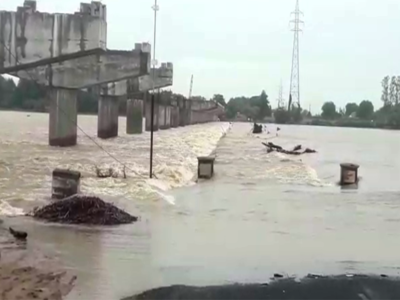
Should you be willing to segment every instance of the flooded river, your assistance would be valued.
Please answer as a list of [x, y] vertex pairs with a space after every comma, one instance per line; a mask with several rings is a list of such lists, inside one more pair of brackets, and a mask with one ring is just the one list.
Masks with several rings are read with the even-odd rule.
[[[173, 284], [189, 284], [200, 285], [233, 282], [265, 282], [276, 272], [292, 275], [303, 275], [310, 272], [327, 274], [349, 272], [378, 273], [397, 275], [400, 267], [400, 245], [395, 237], [400, 230], [398, 174], [400, 170], [400, 132], [394, 131], [297, 126], [281, 126], [279, 137], [275, 136], [276, 125], [269, 125], [270, 135], [251, 136], [249, 123], [235, 124], [225, 137], [219, 140], [229, 125], [222, 123], [206, 124], [162, 131], [155, 135], [155, 173], [158, 179], [147, 180], [149, 134], [131, 136], [123, 135], [125, 118], [121, 118], [120, 138], [98, 142], [107, 150], [127, 165], [128, 179], [99, 179], [95, 177], [94, 166], [121, 168], [118, 164], [83, 135], [79, 136], [79, 146], [71, 149], [54, 149], [47, 146], [47, 115], [3, 112], [0, 116], [0, 213], [4, 215], [17, 215], [36, 205], [46, 203], [50, 194], [51, 172], [54, 167], [71, 167], [83, 173], [82, 191], [100, 195], [142, 219], [134, 225], [106, 228], [93, 228], [44, 224], [21, 217], [7, 217], [5, 223], [25, 228], [31, 237], [28, 244], [31, 249], [44, 251], [60, 260], [66, 268], [78, 275], [77, 285], [68, 298], [72, 300], [91, 299], [119, 299], [155, 287]], [[210, 153], [216, 147], [216, 175], [212, 180], [194, 184], [192, 179], [196, 169], [196, 156]], [[339, 165], [342, 161], [361, 164], [359, 173], [362, 179], [358, 190], [342, 190], [336, 184], [339, 178]], [[287, 149], [299, 144], [319, 151], [315, 153], [295, 157], [274, 153], [267, 154], [261, 142], [269, 139]], [[79, 124], [91, 137], [96, 135], [96, 116], [79, 116]]]

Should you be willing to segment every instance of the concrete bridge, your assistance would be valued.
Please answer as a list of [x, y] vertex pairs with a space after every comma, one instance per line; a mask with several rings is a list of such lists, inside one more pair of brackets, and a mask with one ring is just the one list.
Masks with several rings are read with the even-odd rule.
[[[160, 68], [151, 69], [151, 45], [147, 43], [136, 43], [132, 51], [107, 49], [107, 7], [100, 2], [81, 3], [79, 11], [71, 14], [38, 12], [36, 1], [27, 0], [15, 11], [0, 11], [0, 74], [10, 74], [19, 78], [32, 80], [45, 87], [50, 101], [49, 120], [49, 145], [54, 146], [72, 146], [77, 144], [77, 91], [82, 90], [94, 90], [98, 96], [98, 137], [106, 139], [118, 136], [118, 117], [120, 101], [127, 101], [127, 134], [138, 134], [150, 129], [151, 116], [149, 92], [154, 89], [159, 90], [173, 85], [173, 64], [169, 62], [162, 63]], [[223, 107], [212, 101], [194, 101], [186, 99], [167, 99], [157, 92], [154, 113], [154, 130], [216, 121], [218, 115], [223, 112]]]

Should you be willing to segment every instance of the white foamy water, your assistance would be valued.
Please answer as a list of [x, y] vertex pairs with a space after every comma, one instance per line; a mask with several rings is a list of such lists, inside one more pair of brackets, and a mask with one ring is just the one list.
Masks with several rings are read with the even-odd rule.
[[[48, 199], [51, 193], [51, 173], [54, 168], [64, 168], [80, 171], [82, 175], [81, 186], [82, 192], [108, 196], [116, 198], [121, 197], [140, 200], [143, 205], [162, 199], [173, 204], [173, 199], [164, 192], [171, 189], [191, 184], [197, 167], [197, 156], [210, 154], [215, 148], [218, 142], [229, 126], [227, 123], [213, 123], [183, 127], [155, 132], [154, 137], [154, 154], [153, 169], [154, 179], [149, 180], [149, 158], [150, 136], [148, 132], [138, 135], [125, 135], [126, 118], [120, 117], [119, 123], [119, 137], [107, 140], [101, 140], [96, 137], [97, 131], [97, 116], [79, 116], [78, 121], [79, 126], [105, 150], [100, 149], [95, 143], [85, 136], [82, 132], [78, 131], [78, 146], [69, 148], [57, 148], [48, 146], [48, 114], [30, 114], [15, 112], [0, 112], [0, 214], [17, 215], [22, 213], [21, 208], [31, 208], [31, 203], [37, 204]], [[101, 179], [96, 177], [96, 168], [102, 170], [113, 169], [116, 178], [107, 178]], [[122, 178], [125, 171], [127, 178]], [[117, 161], [110, 156], [116, 157]]]

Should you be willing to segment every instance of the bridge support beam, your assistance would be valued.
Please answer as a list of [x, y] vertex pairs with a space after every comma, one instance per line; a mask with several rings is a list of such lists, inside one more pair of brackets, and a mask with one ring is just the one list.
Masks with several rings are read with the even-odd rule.
[[99, 100], [98, 109], [98, 137], [102, 139], [106, 139], [111, 138], [118, 136], [118, 127], [119, 105], [119, 97], [106, 95], [101, 95]]
[[143, 133], [143, 125], [144, 121], [143, 108], [143, 100], [132, 99], [128, 99], [127, 102], [126, 121], [127, 119], [126, 129], [126, 133], [129, 134], [139, 134]]
[[77, 90], [59, 89], [49, 89], [47, 92], [47, 96], [50, 101], [49, 128], [49, 145], [63, 147], [73, 146], [77, 144]]

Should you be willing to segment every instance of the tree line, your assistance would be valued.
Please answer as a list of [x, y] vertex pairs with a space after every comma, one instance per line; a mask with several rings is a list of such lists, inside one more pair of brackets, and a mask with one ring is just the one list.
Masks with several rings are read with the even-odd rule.
[[315, 116], [324, 120], [337, 121], [334, 125], [340, 125], [340, 122], [349, 126], [357, 124], [361, 127], [372, 127], [389, 128], [400, 129], [400, 76], [385, 76], [381, 82], [382, 89], [381, 98], [382, 106], [376, 110], [372, 102], [368, 100], [364, 100], [359, 103], [351, 102], [347, 103], [344, 108], [337, 108], [334, 102], [325, 102], [321, 109], [322, 112], [320, 116]]
[[[44, 112], [48, 111], [49, 104], [46, 95], [45, 88], [30, 80], [20, 79], [17, 85], [13, 79], [0, 76], [0, 109], [7, 110], [16, 110], [40, 112]], [[78, 91], [78, 111], [82, 113], [97, 113], [98, 105], [96, 96], [88, 92]]]
[[[0, 109], [13, 110], [19, 110], [41, 112], [47, 112], [49, 104], [44, 87], [41, 86], [32, 81], [24, 79], [20, 79], [16, 85], [13, 79], [0, 76]], [[261, 120], [266, 117], [270, 117], [272, 112], [267, 93], [263, 90], [260, 95], [249, 97], [237, 97], [230, 99], [227, 104], [223, 95], [219, 94], [214, 95], [211, 99], [207, 99], [201, 96], [194, 96], [190, 99], [207, 100], [213, 100], [226, 107], [226, 114], [220, 117], [226, 119], [234, 119], [239, 115], [256, 120]], [[97, 96], [88, 92], [78, 91], [78, 112], [83, 113], [97, 113], [98, 107]], [[161, 92], [167, 97], [188, 99], [185, 96], [166, 90]], [[126, 105], [125, 101], [121, 101], [120, 109], [121, 113], [125, 113]]]
[[[282, 124], [287, 123], [297, 124], [307, 122], [316, 125], [347, 126], [393, 128], [400, 129], [400, 76], [385, 76], [381, 82], [382, 88], [381, 98], [382, 106], [376, 110], [372, 102], [368, 100], [363, 100], [358, 103], [349, 101], [343, 108], [338, 108], [334, 102], [325, 102], [321, 108], [321, 113], [312, 116], [310, 112], [291, 102], [290, 97], [288, 107], [280, 107], [272, 109], [267, 93], [263, 90], [259, 95], [231, 97], [227, 102], [223, 94], [216, 94], [210, 99], [200, 96], [193, 96], [192, 99], [207, 100], [213, 100], [225, 107], [225, 113], [219, 117], [223, 120], [261, 121], [266, 120]], [[0, 76], [0, 109], [44, 112], [48, 111], [49, 104], [46, 95], [45, 89], [32, 81], [21, 79], [16, 85], [14, 80]], [[97, 113], [98, 107], [98, 95], [81, 91], [78, 94], [78, 112], [83, 113]], [[168, 91], [162, 91], [169, 97], [187, 99], [185, 96]], [[126, 114], [126, 101], [120, 101], [120, 114]]]

